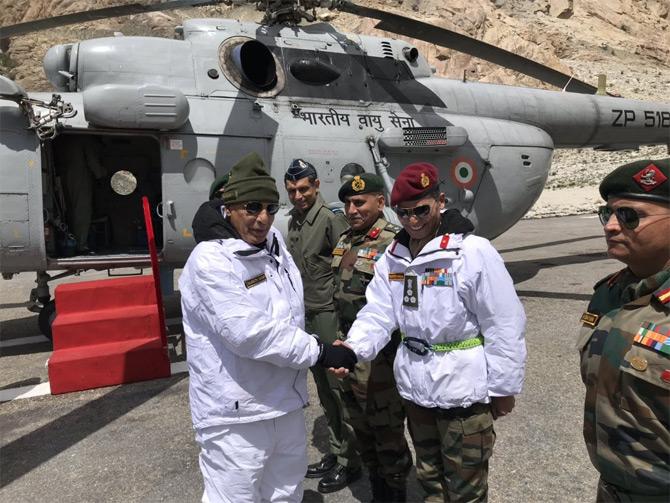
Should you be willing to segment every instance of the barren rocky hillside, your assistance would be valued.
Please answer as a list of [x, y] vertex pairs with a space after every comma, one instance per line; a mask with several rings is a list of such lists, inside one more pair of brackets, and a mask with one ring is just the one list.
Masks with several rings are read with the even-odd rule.
[[[626, 97], [669, 102], [670, 98], [670, 0], [389, 0], [365, 1], [359, 3], [394, 11], [470, 35], [533, 59], [592, 83], [598, 73], [606, 73], [608, 80], [608, 90]], [[49, 90], [40, 63], [47, 49], [54, 44], [110, 35], [118, 31], [126, 35], [173, 36], [174, 28], [184, 19], [196, 17], [228, 17], [259, 21], [263, 15], [250, 6], [234, 7], [219, 6], [185, 9], [124, 17], [59, 28], [15, 38], [1, 47], [0, 73], [10, 76], [28, 90]], [[557, 151], [547, 190], [532, 212], [534, 216], [585, 211], [591, 211], [597, 197], [594, 186], [604, 174], [617, 164], [633, 158], [667, 156], [667, 147], [656, 147], [629, 154], [583, 151]], [[461, 79], [465, 71], [470, 80], [538, 87], [541, 83], [468, 56], [421, 42], [417, 45], [436, 68], [438, 75]], [[124, 3], [133, 3], [139, 0], [0, 0], [0, 25]], [[323, 9], [319, 14], [321, 20], [331, 22], [343, 31], [368, 34], [379, 33], [374, 30], [374, 21]]]

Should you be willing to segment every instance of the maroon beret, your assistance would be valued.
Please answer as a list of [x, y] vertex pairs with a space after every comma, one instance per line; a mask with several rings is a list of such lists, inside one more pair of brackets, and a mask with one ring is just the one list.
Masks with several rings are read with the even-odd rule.
[[425, 162], [419, 162], [408, 165], [404, 168], [397, 177], [393, 186], [391, 196], [391, 206], [396, 206], [405, 201], [409, 201], [419, 199], [425, 194], [435, 189], [438, 185], [438, 173], [437, 169], [433, 164]]

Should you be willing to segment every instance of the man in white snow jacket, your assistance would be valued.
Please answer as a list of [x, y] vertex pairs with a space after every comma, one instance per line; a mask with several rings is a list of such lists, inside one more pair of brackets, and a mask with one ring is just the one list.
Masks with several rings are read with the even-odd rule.
[[302, 409], [307, 405], [307, 369], [317, 363], [330, 367], [353, 368], [357, 358], [349, 349], [321, 345], [316, 338], [304, 331], [304, 306], [301, 277], [277, 230], [272, 227], [279, 197], [274, 180], [265, 169], [258, 154], [249, 154], [234, 166], [223, 194], [226, 214], [222, 239], [201, 242], [190, 255], [179, 281], [190, 378], [190, 405], [197, 441], [201, 449], [200, 466], [204, 481], [203, 502], [217, 502], [302, 501], [302, 479], [307, 467], [305, 422]]
[[[417, 476], [426, 494], [426, 501], [450, 501], [471, 502], [486, 501], [488, 465], [495, 438], [493, 419], [510, 413], [523, 384], [525, 357], [525, 313], [501, 258], [488, 240], [472, 234], [473, 225], [456, 210], [443, 211], [445, 194], [440, 193], [437, 168], [428, 162], [408, 165], [399, 175], [392, 190], [391, 201], [403, 227], [376, 264], [374, 277], [366, 289], [366, 306], [360, 311], [347, 336], [346, 343], [362, 362], [372, 360], [389, 341], [392, 331], [400, 329], [403, 340], [395, 356], [394, 373], [399, 392], [404, 400], [417, 460]], [[346, 375], [347, 370], [339, 369], [335, 374]]]

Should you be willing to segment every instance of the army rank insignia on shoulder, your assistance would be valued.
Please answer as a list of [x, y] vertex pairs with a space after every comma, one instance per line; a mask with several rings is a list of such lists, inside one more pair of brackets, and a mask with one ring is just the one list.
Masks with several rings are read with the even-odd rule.
[[418, 276], [404, 276], [403, 305], [409, 307], [418, 307]]
[[249, 289], [257, 285], [266, 281], [266, 275], [263, 273], [259, 275], [249, 279], [244, 282], [246, 288]]
[[659, 352], [670, 355], [670, 326], [660, 326], [654, 323], [649, 322], [642, 324], [634, 338], [634, 342]]

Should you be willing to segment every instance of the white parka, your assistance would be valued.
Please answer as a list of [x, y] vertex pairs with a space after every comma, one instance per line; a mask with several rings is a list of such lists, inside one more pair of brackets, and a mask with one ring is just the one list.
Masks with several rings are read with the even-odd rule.
[[[443, 352], [431, 351], [423, 357], [400, 345], [394, 362], [394, 372], [400, 396], [422, 406], [443, 408], [466, 407], [478, 402], [489, 403], [490, 397], [517, 395], [522, 389], [526, 352], [524, 334], [526, 321], [524, 311], [502, 259], [488, 240], [474, 235], [448, 234], [438, 236], [429, 242], [413, 260], [407, 247], [396, 239], [376, 264], [374, 276], [366, 291], [367, 304], [359, 313], [347, 337], [347, 342], [361, 360], [370, 360], [389, 342], [391, 333], [398, 327], [404, 336], [421, 339], [433, 344], [461, 341], [483, 334], [484, 346]], [[403, 305], [405, 276], [417, 276], [417, 308]], [[437, 273], [443, 274], [442, 281], [435, 281]]]
[[193, 424], [196, 429], [225, 424], [252, 422], [277, 417], [307, 405], [307, 368], [315, 364], [318, 358], [319, 346], [315, 338], [304, 331], [304, 313], [303, 290], [300, 275], [278, 231], [272, 227], [265, 247], [259, 248], [233, 237], [201, 242], [191, 253], [179, 281], [190, 378], [190, 401]]

